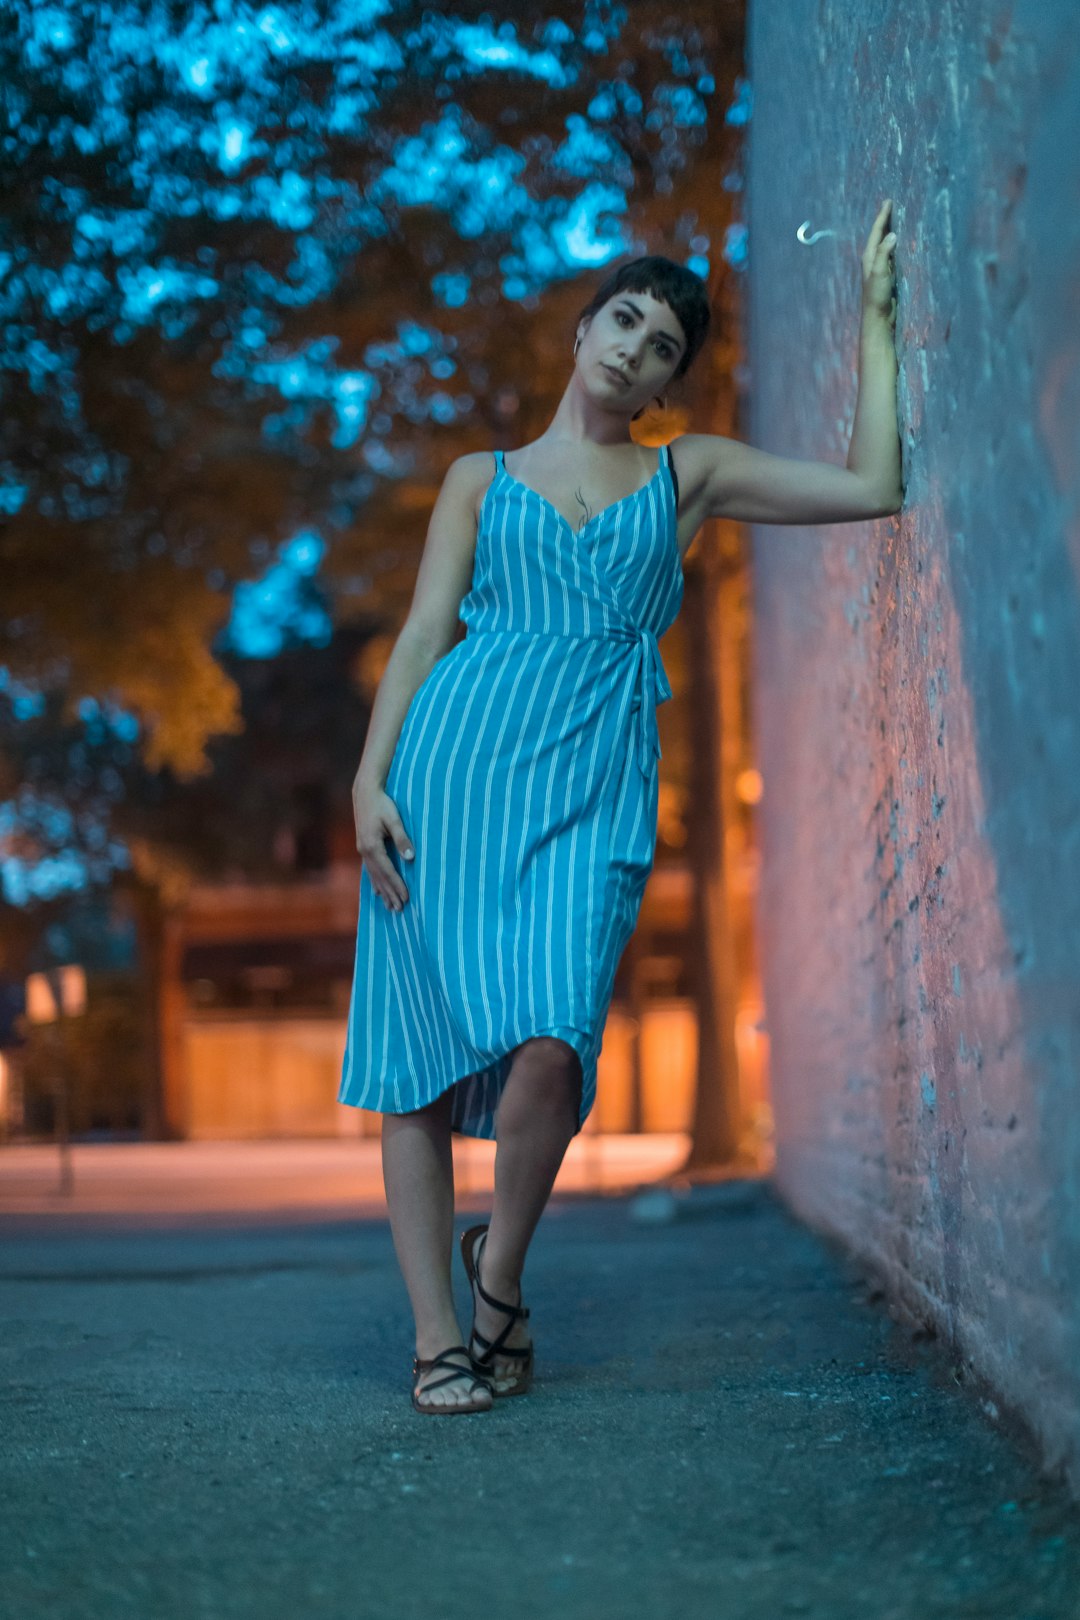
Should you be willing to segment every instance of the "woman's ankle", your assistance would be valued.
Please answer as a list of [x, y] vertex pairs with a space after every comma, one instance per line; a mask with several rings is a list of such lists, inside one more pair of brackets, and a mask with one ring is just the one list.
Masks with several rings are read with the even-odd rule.
[[516, 1302], [521, 1286], [521, 1271], [512, 1267], [508, 1268], [500, 1264], [497, 1252], [491, 1250], [489, 1237], [481, 1245], [478, 1268], [484, 1290], [489, 1294], [508, 1303]]
[[415, 1335], [415, 1353], [421, 1360], [430, 1360], [452, 1346], [464, 1343], [464, 1336], [456, 1319], [449, 1322], [426, 1325], [422, 1330], [418, 1325]]

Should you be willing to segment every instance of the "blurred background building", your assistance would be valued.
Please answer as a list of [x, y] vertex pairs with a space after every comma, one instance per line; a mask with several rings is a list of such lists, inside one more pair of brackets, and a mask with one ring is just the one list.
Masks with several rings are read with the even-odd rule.
[[[73, 1134], [185, 1138], [374, 1133], [380, 1118], [336, 1104], [360, 890], [350, 791], [376, 684], [411, 596], [429, 515], [447, 463], [466, 450], [523, 444], [543, 430], [569, 377], [575, 316], [614, 263], [647, 251], [666, 254], [704, 277], [716, 317], [707, 350], [638, 436], [656, 445], [689, 430], [741, 431], [744, 139], [750, 114], [741, 6], [686, 5], [665, 34], [644, 4], [560, 24], [540, 13], [472, 26], [434, 13], [364, 25], [335, 10], [300, 40], [254, 38], [241, 62], [216, 24], [174, 41], [159, 18], [145, 20], [139, 57], [166, 64], [152, 117], [134, 88], [127, 35], [75, 20], [40, 35], [29, 12], [2, 48], [28, 99], [22, 171], [28, 222], [44, 209], [62, 228], [15, 243], [22, 263], [49, 250], [53, 261], [8, 286], [8, 317], [39, 333], [37, 351], [11, 344], [4, 359], [14, 398], [4, 485], [10, 559], [0, 631], [0, 973], [13, 1001], [0, 1030], [0, 1112], [9, 1138], [49, 1134], [62, 1101]], [[683, 1132], [697, 1167], [768, 1155], [771, 1131], [761, 1001], [753, 944], [755, 770], [749, 728], [750, 597], [742, 536], [710, 524], [690, 548], [684, 609], [661, 649], [676, 697], [663, 707], [659, 845], [637, 932], [619, 967], [591, 1132]], [[64, 963], [85, 971], [86, 1009], [46, 1025], [19, 1017], [18, 998], [28, 977]], [[47, 166], [31, 135], [35, 97], [55, 128]], [[325, 82], [296, 73], [292, 50], [325, 66]], [[50, 276], [69, 288], [63, 306], [41, 293]], [[108, 121], [96, 85], [117, 85]], [[44, 364], [51, 351], [73, 357], [67, 371]]]

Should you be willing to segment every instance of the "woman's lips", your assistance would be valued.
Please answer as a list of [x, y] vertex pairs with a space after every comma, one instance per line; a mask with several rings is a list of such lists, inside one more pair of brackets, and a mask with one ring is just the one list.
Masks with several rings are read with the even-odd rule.
[[617, 369], [612, 367], [606, 363], [602, 363], [605, 369], [621, 383], [625, 386], [629, 386], [629, 380], [622, 375]]

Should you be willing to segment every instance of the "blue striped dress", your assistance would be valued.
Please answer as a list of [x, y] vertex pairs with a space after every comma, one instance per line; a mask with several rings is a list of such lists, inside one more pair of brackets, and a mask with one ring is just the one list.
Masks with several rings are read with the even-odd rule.
[[410, 1113], [452, 1088], [451, 1127], [465, 1136], [496, 1138], [496, 1108], [517, 1047], [530, 1036], [557, 1035], [577, 1052], [581, 1065], [580, 1130], [595, 1100], [597, 1060], [619, 960], [633, 930], [655, 852], [660, 746], [655, 709], [672, 694], [656, 643], [680, 611], [684, 582], [676, 531], [676, 488], [669, 448], [663, 448], [650, 481], [576, 528], [542, 496], [507, 472], [500, 450], [480, 510], [472, 585], [459, 610], [467, 635], [433, 666], [410, 702], [385, 782], [415, 853], [406, 860], [388, 838], [386, 852], [410, 896], [400, 911], [389, 911], [362, 867], [355, 965], [339, 1094], [341, 1103], [390, 1114]]

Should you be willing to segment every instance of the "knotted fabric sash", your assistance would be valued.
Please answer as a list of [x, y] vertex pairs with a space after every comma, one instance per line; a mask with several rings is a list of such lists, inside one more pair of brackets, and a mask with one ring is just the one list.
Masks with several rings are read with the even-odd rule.
[[635, 744], [638, 763], [643, 775], [649, 776], [655, 760], [662, 757], [655, 706], [673, 695], [661, 657], [656, 634], [649, 628], [632, 630], [635, 647], [631, 677], [640, 698], [640, 705], [636, 711]]
[[[650, 629], [627, 624], [597, 633], [546, 632], [522, 630], [470, 631], [470, 634], [494, 634], [523, 636], [556, 635], [578, 640], [603, 639], [622, 641], [633, 645], [633, 656], [628, 666], [626, 699], [633, 715], [635, 757], [643, 776], [649, 777], [654, 761], [662, 757], [655, 705], [672, 697], [672, 690], [661, 658], [656, 633]], [[636, 710], [631, 706], [635, 692], [639, 699]]]

